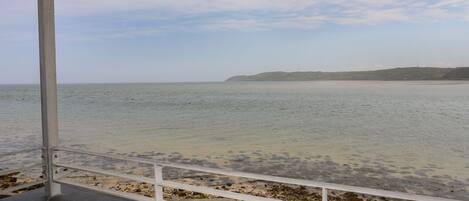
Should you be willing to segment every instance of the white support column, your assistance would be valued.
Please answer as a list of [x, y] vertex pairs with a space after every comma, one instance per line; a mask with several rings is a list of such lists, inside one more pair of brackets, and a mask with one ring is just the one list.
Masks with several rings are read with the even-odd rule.
[[163, 167], [159, 166], [156, 164], [154, 164], [154, 169], [155, 183], [154, 187], [155, 199], [157, 201], [164, 201], [163, 196]]
[[46, 193], [49, 198], [62, 192], [59, 184], [53, 182], [54, 168], [52, 162], [54, 157], [52, 148], [58, 145], [59, 141], [58, 136], [58, 122], [57, 99], [56, 63], [55, 40], [54, 4], [54, 0], [38, 0], [38, 16], [39, 38], [40, 68], [41, 96], [42, 132], [43, 136], [43, 156], [45, 179], [47, 179], [46, 188]]
[[328, 190], [326, 188], [322, 188], [322, 201], [328, 201]]

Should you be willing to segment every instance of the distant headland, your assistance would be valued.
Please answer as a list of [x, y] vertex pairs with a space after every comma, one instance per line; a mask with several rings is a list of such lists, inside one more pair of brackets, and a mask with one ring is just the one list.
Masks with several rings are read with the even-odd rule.
[[431, 80], [469, 80], [469, 67], [447, 68], [425, 67], [408, 67], [404, 68], [396, 68], [380, 70], [366, 71], [333, 72], [308, 71], [302, 72], [267, 72], [254, 75], [241, 75], [231, 77], [225, 81], [304, 81], [327, 80], [382, 80], [391, 81]]

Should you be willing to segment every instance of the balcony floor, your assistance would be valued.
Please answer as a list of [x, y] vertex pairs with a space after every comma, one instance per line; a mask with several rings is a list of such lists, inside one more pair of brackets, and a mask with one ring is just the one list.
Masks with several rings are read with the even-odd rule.
[[[129, 201], [131, 200], [116, 197], [108, 195], [93, 191], [83, 189], [66, 185], [62, 185], [62, 189], [63, 195], [58, 196], [50, 200], [53, 201]], [[45, 189], [41, 188], [28, 192], [26, 192], [16, 196], [3, 199], [1, 201], [46, 201], [44, 190]]]

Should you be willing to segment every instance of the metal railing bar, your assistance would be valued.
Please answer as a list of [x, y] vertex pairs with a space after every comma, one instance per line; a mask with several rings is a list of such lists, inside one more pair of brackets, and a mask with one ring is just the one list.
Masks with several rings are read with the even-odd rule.
[[84, 189], [94, 191], [101, 192], [110, 195], [128, 199], [140, 201], [154, 201], [154, 199], [140, 195], [137, 195], [129, 193], [121, 192], [114, 190], [99, 187], [95, 187], [82, 184], [75, 182], [62, 179], [54, 179], [55, 182], [62, 184], [73, 186]]
[[4, 156], [14, 155], [22, 153], [34, 151], [40, 150], [43, 148], [41, 147], [37, 146], [39, 147], [35, 147], [28, 149], [21, 150], [15, 151], [10, 152], [0, 153], [0, 157], [6, 157]]
[[344, 185], [340, 184], [336, 184], [299, 179], [295, 179], [275, 176], [264, 175], [234, 171], [229, 170], [225, 170], [187, 165], [167, 163], [159, 163], [161, 166], [177, 168], [203, 172], [207, 172], [211, 173], [231, 176], [248, 178], [253, 179], [288, 184], [327, 189], [334, 190], [364, 194], [392, 198], [408, 200], [425, 201], [458, 201], [453, 199], [439, 198], [417, 195], [408, 193], [398, 192], [368, 188]]
[[101, 174], [118, 177], [131, 180], [139, 181], [151, 184], [155, 184], [154, 179], [146, 177], [140, 176], [136, 176], [127, 174], [119, 173], [115, 171], [99, 169], [100, 168], [92, 168], [74, 165], [69, 165], [57, 163], [56, 163], [53, 165], [60, 167], [62, 167], [76, 170], [80, 170], [88, 172], [96, 173]]
[[180, 183], [172, 181], [163, 181], [163, 186], [172, 188], [177, 189], [188, 190], [186, 191], [196, 192], [200, 193], [207, 194], [228, 198], [239, 200], [250, 201], [279, 201], [281, 200], [250, 195], [232, 192], [229, 191], [219, 190], [207, 187], [198, 186]]
[[22, 172], [22, 171], [36, 167], [42, 166], [42, 163], [33, 163], [35, 164], [25, 166], [17, 167], [15, 167], [15, 168], [2, 171], [0, 171], [0, 176], [2, 176], [18, 172]]
[[197, 166], [180, 164], [168, 163], [158, 163], [162, 166], [197, 171], [239, 177], [241, 177], [265, 181], [304, 186], [319, 188], [324, 188], [332, 190], [351, 192], [370, 195], [380, 196], [390, 198], [394, 198], [408, 200], [414, 200], [418, 201], [422, 200], [429, 201], [457, 201], [457, 200], [441, 198], [435, 198], [426, 196], [422, 196], [408, 193], [396, 192], [391, 191], [368, 188], [329, 183], [312, 181], [308, 180], [296, 179], [258, 174], [227, 170], [223, 170], [214, 168], [201, 167]]
[[156, 162], [152, 160], [138, 158], [132, 157], [121, 156], [110, 154], [104, 154], [86, 151], [77, 149], [62, 147], [56, 147], [58, 148], [54, 148], [54, 150], [59, 151], [71, 152], [76, 153], [88, 155], [95, 156], [110, 158], [119, 160], [135, 162], [140, 163], [153, 165]]
[[155, 200], [158, 201], [164, 201], [163, 194], [164, 196], [163, 181], [164, 181], [163, 174], [163, 167], [159, 166], [156, 164], [155, 163], [153, 167], [154, 173], [154, 186]]
[[326, 188], [322, 188], [322, 201], [328, 201], [328, 190]]
[[157, 164], [161, 166], [210, 173], [237, 177], [241, 177], [265, 181], [311, 187], [320, 188], [325, 188], [331, 190], [335, 190], [377, 196], [407, 200], [424, 201], [459, 201], [454, 199], [440, 198], [419, 195], [408, 193], [383, 190], [362, 187], [350, 186], [346, 185], [312, 181], [308, 180], [288, 178], [275, 176], [264, 175], [235, 171], [189, 165], [155, 161], [131, 157], [126, 157], [109, 154], [103, 154], [67, 148], [63, 147], [59, 147], [54, 150], [80, 153], [103, 157], [149, 164]]
[[54, 174], [54, 178], [59, 179], [60, 179], [69, 175], [75, 172], [76, 171], [68, 170], [66, 171], [62, 170], [61, 172]]
[[3, 195], [12, 193], [16, 191], [20, 190], [33, 186], [45, 183], [45, 180], [38, 180], [40, 181], [30, 182], [32, 183], [27, 183], [19, 185], [4, 189], [0, 191], [0, 195]]
[[[218, 190], [210, 188], [205, 187], [201, 187], [168, 181], [163, 181], [163, 186], [191, 191], [201, 193], [209, 194], [222, 197], [242, 200], [261, 201], [279, 201], [275, 199], [267, 199], [262, 197], [252, 196], [226, 191]], [[113, 176], [127, 179], [132, 180], [139, 181], [155, 185], [156, 182], [151, 178], [136, 176], [125, 174], [118, 173], [114, 171], [104, 170], [96, 168], [90, 168], [81, 166], [73, 165], [60, 164], [56, 163], [55, 166], [67, 168], [75, 170], [79, 170], [101, 174]]]

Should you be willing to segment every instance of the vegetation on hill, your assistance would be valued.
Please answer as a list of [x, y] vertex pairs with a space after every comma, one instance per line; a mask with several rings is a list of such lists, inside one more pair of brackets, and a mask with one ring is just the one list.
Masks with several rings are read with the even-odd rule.
[[420, 67], [410, 67], [406, 68], [397, 68], [380, 70], [368, 71], [335, 72], [321, 72], [317, 71], [313, 72], [267, 72], [254, 75], [244, 75], [231, 77], [226, 81], [303, 81], [326, 80], [469, 80], [469, 67], [453, 68], [442, 68]]

